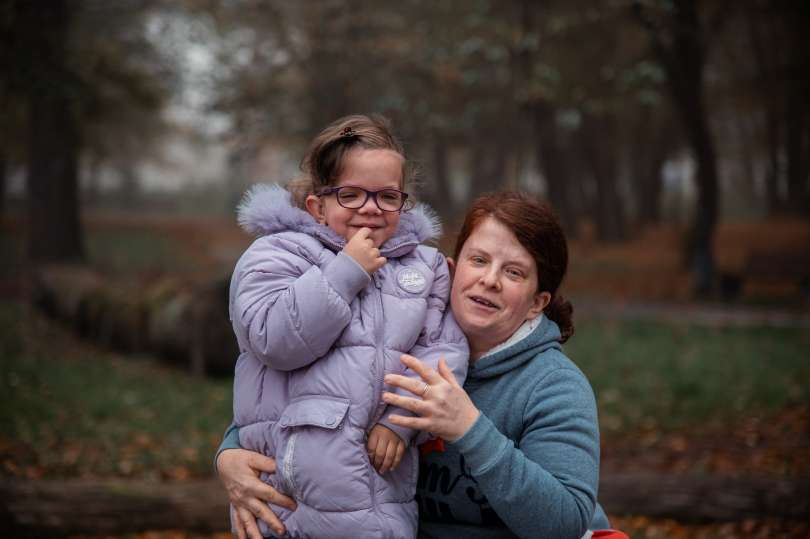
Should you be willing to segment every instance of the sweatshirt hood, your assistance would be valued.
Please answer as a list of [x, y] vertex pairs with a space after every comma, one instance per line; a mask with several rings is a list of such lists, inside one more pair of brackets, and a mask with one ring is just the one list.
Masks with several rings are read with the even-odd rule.
[[486, 356], [470, 364], [467, 376], [467, 383], [499, 376], [518, 367], [531, 360], [541, 353], [551, 349], [561, 350], [560, 340], [561, 334], [558, 325], [544, 315], [539, 325], [528, 335], [513, 345]]
[[[238, 208], [238, 222], [242, 228], [253, 235], [260, 236], [286, 231], [303, 232], [318, 238], [321, 242], [335, 250], [341, 250], [347, 241], [327, 226], [319, 223], [307, 212], [297, 207], [293, 204], [290, 192], [277, 184], [256, 184], [247, 191]], [[437, 215], [429, 206], [420, 203], [410, 210], [401, 212], [400, 220], [396, 232], [379, 248], [383, 256], [398, 256], [423, 242], [439, 239], [441, 232], [441, 224]]]

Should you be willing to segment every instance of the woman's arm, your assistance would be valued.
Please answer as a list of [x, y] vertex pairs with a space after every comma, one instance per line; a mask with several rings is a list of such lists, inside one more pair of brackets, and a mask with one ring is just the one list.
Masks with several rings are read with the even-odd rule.
[[[433, 432], [452, 442], [456, 449], [462, 454], [478, 487], [501, 519], [518, 537], [582, 537], [590, 524], [595, 506], [598, 481], [599, 444], [595, 402], [589, 385], [582, 375], [574, 370], [558, 369], [536, 383], [530, 399], [523, 411], [523, 432], [518, 445], [499, 431], [485, 415], [480, 413], [471, 421], [473, 405], [462, 388], [454, 388], [443, 371], [439, 381], [426, 367], [414, 367], [422, 371], [424, 383], [431, 384], [426, 400], [410, 399], [391, 394], [383, 395], [386, 402], [393, 402], [422, 416], [418, 418], [402, 418], [392, 417], [392, 421]], [[410, 390], [415, 393], [420, 389], [411, 380], [392, 377], [391, 383]]]
[[238, 427], [231, 425], [227, 431], [215, 459], [218, 476], [226, 490], [233, 508], [232, 515], [233, 525], [239, 539], [263, 539], [256, 522], [257, 518], [263, 519], [281, 537], [285, 532], [285, 528], [279, 519], [267, 506], [268, 501], [295, 511], [296, 505], [294, 500], [281, 494], [272, 487], [259, 479], [260, 472], [275, 473], [275, 459], [257, 453], [238, 448]]
[[272, 368], [287, 371], [305, 366], [326, 353], [351, 319], [350, 303], [370, 280], [369, 274], [350, 256], [341, 252], [321, 268], [305, 258], [305, 247], [287, 238], [270, 236], [257, 240], [242, 257], [235, 271], [231, 316], [240, 344], [247, 347], [256, 358]]
[[536, 387], [524, 413], [522, 436], [517, 444], [500, 432], [483, 413], [470, 430], [455, 442], [455, 446], [465, 457], [465, 461], [491, 506], [512, 531], [521, 537], [540, 537], [579, 538], [588, 530], [595, 509], [599, 469], [599, 445], [596, 412], [590, 387], [579, 372], [561, 369], [546, 376]]

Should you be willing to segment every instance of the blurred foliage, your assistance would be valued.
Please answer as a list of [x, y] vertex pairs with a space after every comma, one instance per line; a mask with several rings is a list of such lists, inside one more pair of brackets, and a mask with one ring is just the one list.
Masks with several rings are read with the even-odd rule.
[[[725, 214], [805, 213], [810, 196], [808, 108], [802, 96], [810, 92], [806, 23], [810, 14], [803, 3], [637, 0], [568, 2], [519, 0], [459, 1], [326, 0], [298, 3], [269, 0], [131, 0], [107, 3], [97, 0], [53, 0], [67, 9], [67, 41], [53, 50], [64, 51], [65, 65], [54, 71], [34, 53], [45, 32], [32, 25], [30, 2], [1, 0], [0, 31], [7, 46], [0, 51], [0, 97], [9, 127], [0, 143], [0, 166], [16, 171], [32, 150], [28, 106], [32, 90], [44, 82], [68, 96], [82, 138], [79, 153], [85, 200], [141, 208], [156, 202], [140, 193], [144, 161], [162, 166], [181, 181], [195, 183], [164, 154], [167, 140], [183, 140], [192, 145], [216, 136], [227, 153], [222, 189], [205, 194], [232, 208], [246, 184], [261, 180], [284, 180], [312, 134], [340, 114], [378, 111], [392, 118], [423, 178], [422, 197], [452, 222], [475, 194], [504, 186], [543, 194], [552, 201], [572, 237], [580, 232], [580, 222], [591, 221], [599, 241], [619, 242], [649, 222], [706, 220], [698, 245], [709, 248], [717, 205]], [[715, 201], [712, 184], [694, 212], [689, 170], [670, 168], [691, 150], [704, 170], [718, 156], [720, 198]], [[672, 65], [704, 67], [706, 76], [691, 78], [694, 107], [682, 107], [672, 95], [688, 81]], [[99, 176], [117, 178], [121, 196], [104, 198]], [[714, 138], [715, 151], [703, 155], [694, 139]], [[678, 13], [695, 13], [688, 29], [677, 24]], [[53, 205], [74, 205], [69, 192]], [[59, 219], [57, 211], [43, 210], [42, 216]], [[31, 237], [32, 245], [55, 243]], [[47, 163], [46, 154], [27, 162]], [[177, 204], [156, 204], [166, 211]], [[53, 176], [50, 187], [64, 184]]]

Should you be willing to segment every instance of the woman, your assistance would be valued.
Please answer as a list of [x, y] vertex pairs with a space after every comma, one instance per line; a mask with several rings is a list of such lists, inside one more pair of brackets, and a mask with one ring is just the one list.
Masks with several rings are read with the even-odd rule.
[[[582, 537], [588, 529], [608, 528], [607, 518], [596, 502], [599, 461], [599, 442], [595, 401], [586, 377], [561, 351], [560, 345], [572, 335], [571, 305], [556, 294], [567, 267], [567, 246], [562, 230], [549, 208], [519, 193], [496, 193], [478, 198], [469, 210], [458, 238], [453, 259], [448, 261], [454, 271], [451, 299], [452, 312], [469, 341], [471, 353], [468, 377], [462, 389], [443, 362], [436, 371], [407, 355], [401, 361], [421, 375], [421, 381], [388, 374], [386, 384], [412, 392], [413, 398], [385, 392], [383, 400], [415, 414], [411, 417], [391, 416], [392, 423], [433, 433], [448, 442], [444, 448], [439, 444], [421, 460], [418, 493], [421, 538]], [[237, 510], [237, 536], [259, 538], [254, 517], [263, 518], [279, 534], [284, 528], [262, 500], [293, 509], [295, 504], [255, 478], [258, 472], [273, 473], [275, 461], [241, 450], [224, 450], [236, 446], [231, 428], [217, 458], [218, 471]]]

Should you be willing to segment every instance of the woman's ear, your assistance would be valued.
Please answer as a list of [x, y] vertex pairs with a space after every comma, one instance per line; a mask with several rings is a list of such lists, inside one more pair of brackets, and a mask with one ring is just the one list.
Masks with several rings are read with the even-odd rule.
[[317, 222], [321, 224], [325, 224], [325, 216], [323, 210], [323, 203], [320, 197], [313, 195], [308, 195], [305, 201], [305, 206], [308, 212]]
[[551, 300], [551, 295], [548, 291], [544, 291], [535, 294], [533, 304], [528, 311], [526, 319], [528, 320], [532, 320], [538, 317], [548, 305]]
[[446, 259], [450, 273], [451, 277], [454, 275], [455, 269], [455, 262], [453, 258], [451, 257], [446, 257]]

